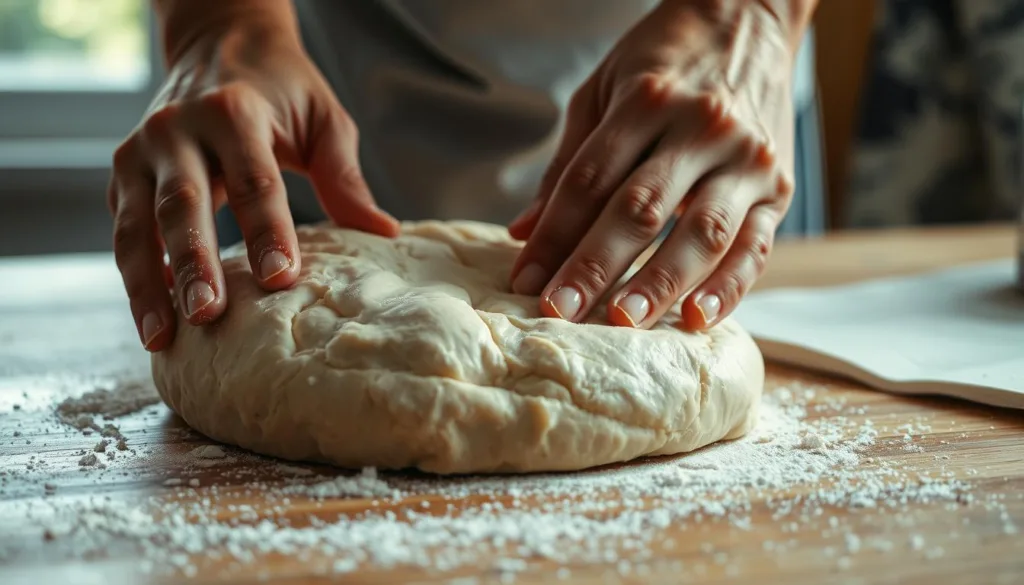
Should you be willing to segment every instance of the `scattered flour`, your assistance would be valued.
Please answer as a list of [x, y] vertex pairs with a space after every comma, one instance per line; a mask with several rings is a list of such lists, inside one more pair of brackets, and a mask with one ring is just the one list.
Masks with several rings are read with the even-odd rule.
[[194, 458], [201, 459], [224, 459], [228, 454], [220, 447], [216, 445], [205, 445], [192, 450], [189, 455]]
[[[199, 478], [165, 480], [170, 493], [145, 499], [136, 505], [99, 496], [72, 502], [45, 501], [50, 510], [39, 517], [47, 540], [76, 534], [85, 538], [67, 538], [67, 545], [81, 555], [98, 554], [116, 542], [127, 540], [141, 543], [145, 570], [195, 574], [202, 562], [228, 558], [241, 565], [267, 553], [331, 558], [325, 571], [344, 574], [369, 564], [380, 567], [413, 566], [443, 571], [468, 566], [496, 571], [505, 581], [527, 567], [527, 559], [549, 559], [560, 563], [601, 562], [617, 566], [620, 574], [630, 574], [651, 557], [654, 546], [664, 546], [662, 529], [694, 522], [721, 521], [743, 530], [753, 527], [752, 502], [766, 502], [773, 520], [792, 533], [821, 519], [833, 531], [846, 530], [835, 517], [821, 518], [830, 507], [873, 508], [898, 511], [912, 503], [970, 504], [969, 485], [941, 469], [932, 475], [865, 457], [863, 451], [875, 445], [878, 431], [870, 421], [854, 423], [842, 416], [824, 416], [818, 403], [811, 418], [801, 403], [814, 397], [813, 391], [780, 389], [765, 398], [757, 428], [742, 439], [715, 445], [686, 456], [658, 458], [570, 474], [438, 478], [417, 474], [379, 474], [372, 467], [354, 475], [322, 476], [302, 468], [253, 457], [253, 470], [273, 466], [288, 477], [272, 482], [250, 482], [221, 489], [215, 482], [198, 490]], [[863, 550], [892, 550], [893, 543], [867, 543], [847, 531], [835, 560], [841, 569]], [[326, 499], [361, 498], [370, 500], [369, 511], [327, 516]], [[189, 452], [195, 461], [222, 461], [230, 459], [221, 447], [208, 445]], [[259, 507], [236, 503], [239, 491], [259, 501]], [[727, 553], [708, 549], [717, 563], [728, 564]], [[293, 516], [297, 502], [310, 512], [299, 522]], [[764, 543], [767, 550], [784, 550], [784, 543]], [[908, 544], [915, 550], [925, 549], [919, 536]], [[87, 411], [71, 410], [69, 416]]]
[[400, 492], [378, 477], [376, 469], [372, 468], [364, 468], [360, 474], [352, 477], [343, 476], [311, 485], [294, 486], [281, 489], [283, 493], [301, 494], [314, 499], [324, 499], [344, 497], [353, 497], [370, 498], [374, 497], [396, 499], [402, 497]]
[[83, 467], [87, 467], [96, 466], [98, 463], [98, 459], [94, 452], [89, 454], [85, 455], [78, 461], [79, 466]]
[[79, 397], [66, 399], [57, 406], [56, 413], [60, 421], [85, 433], [98, 432], [104, 437], [121, 438], [120, 428], [108, 423], [101, 428], [95, 421], [96, 416], [111, 419], [133, 413], [159, 401], [159, 397], [155, 389], [151, 384], [137, 381], [120, 381], [110, 389], [99, 389], [87, 392]]
[[236, 458], [228, 456], [228, 453], [221, 447], [217, 445], [206, 445], [195, 448], [187, 454], [188, 461], [186, 465], [190, 467], [209, 468], [221, 465], [228, 465], [236, 462]]

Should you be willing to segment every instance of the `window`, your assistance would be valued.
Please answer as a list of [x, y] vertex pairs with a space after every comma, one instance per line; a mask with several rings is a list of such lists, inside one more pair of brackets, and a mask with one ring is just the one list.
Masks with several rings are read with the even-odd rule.
[[0, 91], [137, 91], [146, 87], [150, 75], [148, 58], [145, 14], [140, 0], [8, 0], [0, 6]]
[[0, 140], [19, 138], [74, 139], [108, 139], [124, 135], [137, 121], [156, 86], [160, 76], [147, 0], [1, 0], [0, 5]]
[[139, 121], [163, 75], [148, 0], [0, 0], [0, 256], [11, 254], [103, 250], [110, 249], [110, 219], [104, 201], [113, 150]]

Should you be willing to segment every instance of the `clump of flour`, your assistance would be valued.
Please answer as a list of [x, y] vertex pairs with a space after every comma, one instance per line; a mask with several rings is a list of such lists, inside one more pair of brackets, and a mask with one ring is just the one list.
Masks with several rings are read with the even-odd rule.
[[360, 474], [350, 477], [342, 476], [310, 485], [292, 486], [281, 489], [282, 493], [289, 493], [298, 494], [317, 499], [325, 499], [345, 497], [371, 498], [375, 497], [396, 499], [401, 497], [402, 493], [378, 477], [376, 468], [364, 468]]
[[196, 448], [190, 452], [190, 456], [201, 459], [223, 459], [227, 457], [226, 452], [220, 447], [216, 445], [206, 445]]
[[79, 397], [66, 399], [57, 406], [56, 413], [61, 422], [81, 430], [89, 429], [98, 432], [107, 437], [119, 437], [119, 430], [111, 424], [101, 428], [95, 421], [96, 416], [111, 419], [136, 412], [159, 401], [159, 396], [151, 384], [130, 380], [117, 382], [111, 389], [102, 388], [87, 392]]

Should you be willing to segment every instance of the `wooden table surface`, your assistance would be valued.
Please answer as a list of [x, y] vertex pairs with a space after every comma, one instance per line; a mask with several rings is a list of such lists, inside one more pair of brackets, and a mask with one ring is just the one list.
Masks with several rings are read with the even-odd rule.
[[[1024, 584], [1024, 502], [1024, 415], [952, 400], [903, 398], [870, 391], [850, 383], [771, 366], [766, 391], [803, 384], [819, 388], [808, 404], [808, 418], [839, 418], [855, 425], [870, 417], [881, 433], [864, 454], [861, 465], [901, 467], [923, 475], [942, 473], [965, 481], [972, 499], [961, 503], [912, 501], [899, 510], [835, 507], [824, 518], [773, 520], [769, 501], [750, 500], [750, 527], [709, 519], [666, 527], [653, 540], [673, 544], [655, 547], [642, 571], [623, 573], [613, 563], [579, 563], [560, 573], [553, 562], [533, 558], [513, 576], [516, 583], [592, 582], [613, 583], [681, 582], [842, 583]], [[130, 372], [145, 374], [146, 358], [137, 348], [125, 306], [110, 301], [112, 269], [108, 259], [89, 256], [0, 261], [0, 280], [6, 290], [0, 294], [0, 583], [178, 582], [186, 575], [143, 576], [136, 572], [141, 556], [131, 542], [82, 557], [65, 537], [48, 542], [39, 508], [102, 494], [127, 504], [143, 497], [173, 497], [164, 480], [181, 475], [182, 455], [207, 441], [187, 428], [161, 404], [117, 420], [135, 456], [113, 461], [105, 474], [83, 473], [78, 466], [81, 453], [95, 445], [97, 437], [69, 431], [54, 420], [53, 407], [60, 399], [82, 392], [88, 381]], [[1010, 227], [862, 233], [779, 243], [760, 287], [830, 284], [1011, 256], [1016, 246]], [[244, 583], [259, 579], [273, 583], [310, 583], [328, 580], [315, 574], [318, 560], [267, 554], [227, 573], [201, 569], [192, 581]], [[477, 574], [471, 567], [444, 573], [368, 567], [336, 577], [339, 581], [358, 583], [448, 582]], [[249, 463], [248, 476], [230, 473], [231, 463], [199, 472], [201, 486], [178, 498], [200, 500], [256, 478], [274, 482], [277, 475]], [[353, 513], [374, 509], [368, 499], [326, 501], [318, 512]], [[883, 549], [844, 545], [843, 534], [883, 536], [891, 545]], [[892, 448], [906, 422], [918, 426], [914, 451]], [[310, 514], [308, 502], [294, 501], [282, 513], [293, 520]], [[429, 495], [404, 499], [397, 508], [418, 509]], [[799, 500], [820, 486], [805, 485], [784, 496]], [[479, 582], [501, 581], [502, 575], [479, 574]], [[259, 492], [234, 499], [259, 504]], [[480, 505], [471, 498], [459, 506]]]

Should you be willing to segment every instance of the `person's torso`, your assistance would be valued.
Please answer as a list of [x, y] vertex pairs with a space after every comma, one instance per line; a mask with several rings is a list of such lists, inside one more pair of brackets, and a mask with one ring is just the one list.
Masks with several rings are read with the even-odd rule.
[[[557, 144], [568, 99], [624, 33], [658, 3], [654, 0], [526, 0], [483, 2], [472, 0], [383, 0], [375, 1], [297, 0], [306, 47], [360, 128], [361, 161], [367, 180], [380, 205], [401, 219], [468, 219], [506, 223], [530, 200]], [[811, 71], [799, 72], [794, 92], [798, 103], [812, 92]]]

